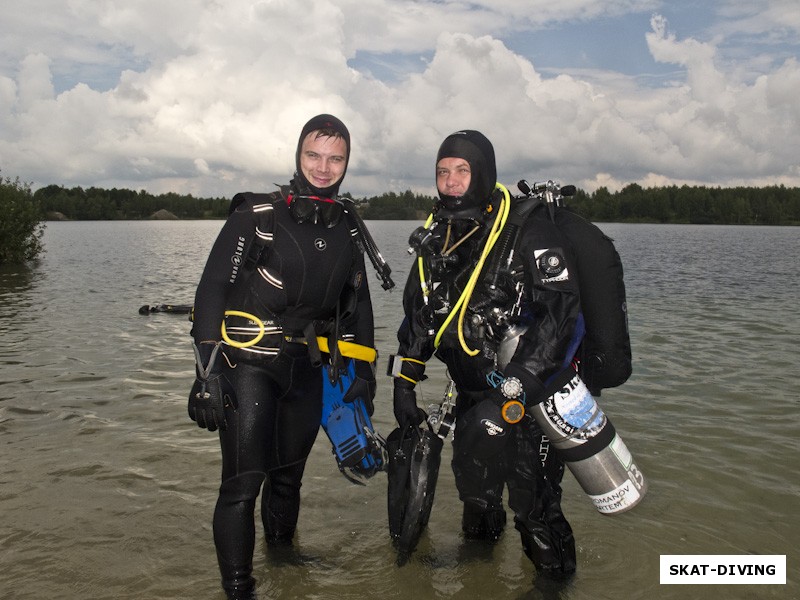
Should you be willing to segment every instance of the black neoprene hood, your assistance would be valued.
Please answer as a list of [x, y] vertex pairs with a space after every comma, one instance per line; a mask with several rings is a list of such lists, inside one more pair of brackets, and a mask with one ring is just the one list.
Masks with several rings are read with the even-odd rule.
[[[346, 173], [350, 154], [350, 134], [343, 122], [331, 114], [320, 114], [309, 120], [302, 129], [299, 138], [296, 151], [296, 170], [294, 180], [298, 183], [301, 190], [318, 196], [332, 198], [336, 196]], [[300, 160], [303, 141], [309, 133], [324, 129], [330, 129], [340, 134], [346, 143], [346, 161], [345, 168], [340, 178], [334, 185], [324, 188], [317, 188], [310, 183], [303, 174], [300, 164]]]
[[471, 170], [471, 178], [469, 186], [465, 194], [459, 197], [445, 195], [439, 192], [443, 205], [447, 208], [453, 209], [482, 206], [488, 201], [495, 187], [497, 177], [495, 156], [492, 144], [482, 133], [474, 130], [461, 130], [450, 135], [444, 140], [439, 149], [436, 160], [436, 165], [443, 158], [462, 158], [469, 163]]

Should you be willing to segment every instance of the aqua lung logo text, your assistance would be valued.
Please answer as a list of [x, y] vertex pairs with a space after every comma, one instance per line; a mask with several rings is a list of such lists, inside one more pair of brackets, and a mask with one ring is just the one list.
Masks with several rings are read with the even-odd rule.
[[327, 245], [325, 240], [321, 238], [317, 238], [314, 242], [314, 245], [316, 249], [320, 251], [324, 251], [326, 249]]
[[242, 259], [245, 243], [245, 238], [240, 236], [238, 239], [235, 254], [231, 258], [231, 260], [233, 267], [229, 281], [231, 284], [235, 281], [242, 263]]
[[485, 428], [488, 435], [493, 436], [501, 436], [505, 434], [505, 431], [503, 427], [488, 419], [484, 419], [480, 422]]

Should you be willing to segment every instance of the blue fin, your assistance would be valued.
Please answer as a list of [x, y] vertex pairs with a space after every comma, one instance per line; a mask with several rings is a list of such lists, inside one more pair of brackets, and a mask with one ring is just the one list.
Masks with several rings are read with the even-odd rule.
[[367, 478], [384, 469], [385, 461], [384, 451], [385, 441], [374, 429], [363, 399], [358, 397], [352, 402], [344, 402], [343, 398], [355, 378], [354, 360], [349, 360], [346, 369], [340, 375], [339, 380], [335, 383], [331, 383], [326, 369], [322, 369], [323, 387], [323, 400], [321, 424], [333, 447], [333, 452], [339, 469], [348, 479], [357, 483], [348, 472], [362, 478]]

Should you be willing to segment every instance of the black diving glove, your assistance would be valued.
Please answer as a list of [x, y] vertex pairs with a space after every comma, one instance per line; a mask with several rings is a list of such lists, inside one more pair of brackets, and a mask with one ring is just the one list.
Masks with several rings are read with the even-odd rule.
[[426, 413], [418, 407], [416, 399], [416, 393], [413, 384], [397, 377], [394, 381], [394, 393], [393, 398], [394, 414], [401, 430], [421, 424], [427, 417]]
[[188, 402], [188, 415], [200, 427], [213, 432], [219, 429], [223, 431], [228, 427], [225, 415], [225, 408], [230, 407], [236, 411], [237, 405], [235, 394], [232, 386], [227, 378], [222, 372], [221, 364], [223, 359], [220, 355], [219, 344], [200, 343], [199, 347], [195, 345], [196, 367], [197, 377], [190, 391]]
[[355, 360], [355, 377], [350, 387], [343, 397], [343, 402], [352, 402], [360, 397], [363, 400], [369, 416], [372, 416], [374, 412], [374, 405], [373, 400], [376, 393], [376, 384], [375, 375], [372, 364], [368, 362], [359, 360]]

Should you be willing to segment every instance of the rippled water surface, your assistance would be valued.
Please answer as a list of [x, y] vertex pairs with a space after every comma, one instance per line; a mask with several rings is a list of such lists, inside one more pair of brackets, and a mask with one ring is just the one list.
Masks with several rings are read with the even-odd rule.
[[[651, 486], [646, 500], [629, 513], [609, 517], [598, 514], [569, 473], [565, 478], [565, 509], [578, 543], [578, 574], [568, 586], [554, 590], [537, 581], [512, 526], [495, 547], [465, 542], [460, 536], [460, 507], [449, 469], [450, 445], [446, 445], [430, 526], [409, 563], [399, 568], [387, 535], [385, 474], [379, 474], [364, 487], [351, 486], [338, 472], [325, 435], [320, 433], [306, 472], [299, 530], [294, 551], [277, 553], [257, 544], [255, 569], [261, 598], [566, 599], [800, 598], [797, 575], [800, 514], [798, 319], [800, 229], [785, 228], [601, 225], [615, 240], [625, 265], [635, 373], [623, 387], [605, 391], [599, 401], [637, 459]], [[219, 478], [219, 453], [216, 438], [187, 419], [185, 405], [194, 370], [185, 315], [137, 314], [141, 304], [190, 303], [211, 244], [222, 223], [216, 222], [84, 222], [47, 224], [44, 259], [27, 269], [0, 267], [0, 440], [4, 467], [0, 473], [0, 588], [4, 599], [221, 599], [210, 524]], [[742, 554], [787, 554], [788, 583], [784, 586], [660, 586], [660, 554]], [[414, 222], [374, 222], [369, 224], [401, 288], [411, 263], [404, 247]], [[400, 320], [400, 292], [385, 293], [373, 278], [377, 344], [383, 358], [395, 349], [394, 332]], [[389, 379], [380, 379], [374, 423], [386, 435], [393, 427]], [[444, 389], [444, 370], [431, 362], [423, 403], [438, 401]]]

